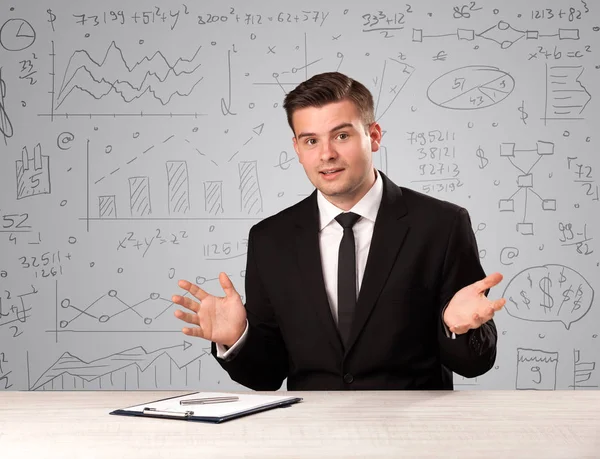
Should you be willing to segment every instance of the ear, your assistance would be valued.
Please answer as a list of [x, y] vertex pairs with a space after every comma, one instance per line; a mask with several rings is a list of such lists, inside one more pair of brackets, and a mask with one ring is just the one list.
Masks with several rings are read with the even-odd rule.
[[378, 151], [380, 147], [382, 136], [382, 130], [380, 125], [376, 121], [369, 126], [369, 133], [372, 153]]
[[294, 149], [299, 159], [300, 164], [301, 162], [301, 155], [299, 151], [298, 144], [296, 137], [294, 135], [293, 139], [293, 143]]

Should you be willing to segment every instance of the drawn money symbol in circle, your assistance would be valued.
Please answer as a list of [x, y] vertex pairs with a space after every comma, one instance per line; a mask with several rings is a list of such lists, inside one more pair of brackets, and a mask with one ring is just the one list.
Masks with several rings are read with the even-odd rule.
[[550, 293], [550, 289], [552, 286], [552, 282], [549, 276], [544, 276], [539, 282], [539, 287], [543, 294], [542, 302], [539, 306], [550, 309], [554, 306], [554, 300]]

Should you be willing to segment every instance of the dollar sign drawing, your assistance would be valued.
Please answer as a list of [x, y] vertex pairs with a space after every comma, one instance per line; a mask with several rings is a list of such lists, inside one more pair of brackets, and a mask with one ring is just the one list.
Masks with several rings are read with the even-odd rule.
[[520, 293], [520, 294], [523, 299], [523, 301], [528, 308], [531, 301], [526, 295], [526, 293], [523, 289]]
[[572, 312], [579, 309], [581, 306], [581, 299], [583, 295], [583, 291], [581, 287], [581, 285], [579, 285], [579, 286], [576, 293], [576, 299], [574, 302], [574, 306], [572, 310]]
[[51, 9], [48, 9], [47, 12], [49, 15], [48, 23], [49, 22], [50, 22], [52, 27], [52, 30], [55, 31], [54, 25], [55, 19], [56, 21], [56, 16], [52, 11]]
[[562, 284], [566, 281], [566, 277], [564, 275], [564, 268], [563, 268], [560, 274], [559, 285], [562, 286]]
[[527, 120], [529, 116], [527, 112], [525, 111], [524, 106], [524, 101], [522, 101], [522, 104], [518, 109], [521, 114], [521, 120], [525, 125], [527, 124], [526, 120]]
[[567, 290], [563, 291], [562, 296], [563, 294], [563, 303], [569, 301], [570, 301], [571, 297], [570, 294], [574, 293], [571, 287], [573, 286], [570, 286]]
[[489, 161], [485, 156], [485, 153], [483, 149], [479, 146], [476, 153], [476, 156], [480, 159], [480, 163], [481, 163], [478, 168], [483, 169], [488, 165]]
[[551, 309], [554, 305], [554, 300], [550, 293], [550, 289], [552, 286], [552, 282], [549, 276], [545, 276], [540, 280], [538, 284], [541, 291], [542, 291], [543, 295], [542, 303], [539, 305], [545, 308]]

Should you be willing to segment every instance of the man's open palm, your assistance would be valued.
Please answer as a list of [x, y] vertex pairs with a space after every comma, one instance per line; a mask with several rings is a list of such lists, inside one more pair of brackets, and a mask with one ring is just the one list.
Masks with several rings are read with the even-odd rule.
[[231, 346], [242, 336], [246, 326], [246, 311], [240, 296], [235, 289], [231, 281], [225, 273], [220, 273], [219, 280], [225, 294], [225, 297], [217, 297], [208, 293], [196, 285], [184, 280], [178, 282], [179, 286], [190, 293], [198, 301], [186, 296], [175, 295], [171, 298], [173, 302], [186, 308], [192, 312], [177, 310], [174, 313], [177, 318], [195, 326], [182, 328], [182, 332], [187, 335], [203, 338], [222, 345]]
[[486, 290], [498, 284], [504, 277], [499, 273], [494, 273], [489, 275], [485, 278], [463, 288], [454, 295], [444, 312], [443, 320], [451, 332], [457, 334], [461, 334], [465, 333], [470, 329], [478, 328], [484, 323], [492, 319], [495, 312], [499, 311], [507, 301], [503, 298], [495, 300], [489, 300], [484, 294]]

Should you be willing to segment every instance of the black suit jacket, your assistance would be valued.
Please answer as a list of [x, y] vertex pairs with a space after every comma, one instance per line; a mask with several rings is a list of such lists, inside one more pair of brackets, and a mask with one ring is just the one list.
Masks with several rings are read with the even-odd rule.
[[[286, 377], [288, 390], [318, 390], [453, 389], [452, 371], [467, 377], [475, 377], [488, 371], [495, 363], [497, 332], [492, 320], [451, 340], [443, 329], [442, 309], [459, 289], [485, 277], [468, 213], [464, 208], [396, 185], [383, 174], [383, 195], [374, 228], [370, 250], [358, 299], [348, 345], [344, 347], [330, 310], [323, 279], [319, 245], [319, 214], [315, 190], [309, 197], [252, 227], [249, 234], [246, 273], [246, 308], [249, 325], [247, 340], [232, 360], [216, 359], [234, 380], [254, 390], [277, 390]], [[216, 357], [216, 345], [212, 343], [212, 352]]]

